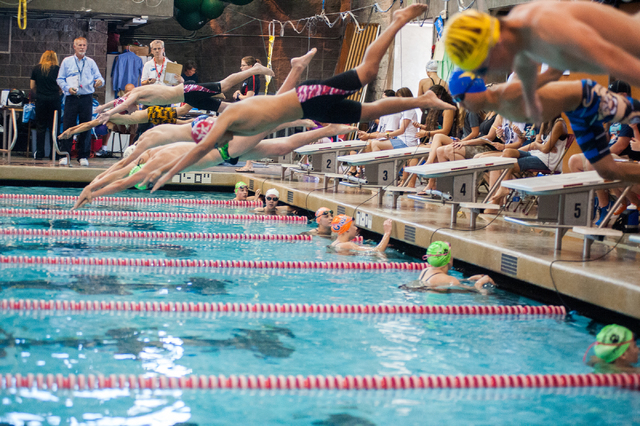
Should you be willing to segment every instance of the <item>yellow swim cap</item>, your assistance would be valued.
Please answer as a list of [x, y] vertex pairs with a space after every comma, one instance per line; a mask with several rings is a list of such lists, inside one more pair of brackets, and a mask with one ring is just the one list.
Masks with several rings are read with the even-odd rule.
[[467, 10], [452, 17], [447, 24], [445, 28], [444, 42], [445, 50], [449, 57], [455, 65], [466, 71], [477, 69], [484, 61], [488, 55], [489, 51], [498, 41], [500, 37], [500, 24], [497, 18], [490, 16], [489, 14], [480, 12], [476, 10]]

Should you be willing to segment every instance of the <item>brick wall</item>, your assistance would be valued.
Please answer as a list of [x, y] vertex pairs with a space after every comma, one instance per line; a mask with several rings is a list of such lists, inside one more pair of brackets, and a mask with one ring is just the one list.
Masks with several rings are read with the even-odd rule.
[[[104, 78], [106, 76], [106, 58], [107, 22], [93, 21], [96, 25], [94, 31], [88, 32], [88, 21], [79, 19], [56, 19], [28, 20], [27, 29], [23, 31], [19, 29], [17, 23], [14, 18], [12, 25], [11, 54], [0, 54], [0, 89], [18, 88], [28, 93], [30, 85], [30, 78], [33, 68], [38, 64], [41, 54], [46, 50], [54, 50], [57, 54], [60, 62], [66, 57], [73, 54], [73, 38], [83, 36], [87, 38], [88, 45], [87, 56], [95, 60]], [[100, 88], [96, 92], [100, 101], [104, 101], [104, 88]]]

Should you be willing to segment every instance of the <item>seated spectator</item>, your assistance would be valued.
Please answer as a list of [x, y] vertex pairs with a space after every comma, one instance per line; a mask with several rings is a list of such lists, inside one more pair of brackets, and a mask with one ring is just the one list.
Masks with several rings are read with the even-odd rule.
[[325, 207], [321, 207], [316, 211], [315, 216], [315, 220], [318, 225], [319, 226], [315, 229], [301, 233], [301, 235], [307, 235], [327, 237], [332, 237], [332, 231], [331, 226], [333, 219], [333, 211]]
[[[543, 123], [539, 137], [537, 141], [517, 150], [508, 148], [503, 151], [501, 157], [517, 158], [517, 164], [511, 169], [507, 171], [504, 180], [512, 179], [514, 174], [529, 170], [539, 170], [547, 172], [555, 171], [558, 167], [562, 167], [560, 163], [568, 140], [569, 135], [565, 122], [561, 117], [557, 117], [555, 120]], [[490, 203], [502, 205], [509, 192], [507, 188], [501, 188], [489, 201]], [[495, 170], [490, 172], [489, 187], [492, 187], [503, 171], [501, 170]], [[494, 213], [493, 211], [485, 210], [485, 213]]]
[[[419, 140], [416, 136], [417, 128], [412, 124], [417, 121], [420, 111], [417, 107], [400, 113], [399, 127], [395, 130], [385, 129], [384, 134], [385, 138], [372, 141], [371, 148], [373, 152], [377, 151], [410, 147], [414, 147], [419, 145]], [[396, 97], [413, 98], [411, 90], [406, 87], [396, 90]]]
[[583, 358], [583, 362], [592, 346], [596, 355], [591, 358], [587, 364], [593, 367], [599, 373], [640, 373], [640, 368], [632, 366], [638, 362], [639, 349], [635, 341], [635, 336], [628, 328], [614, 324], [606, 325], [596, 336], [596, 342], [587, 349]]
[[192, 60], [188, 60], [185, 64], [181, 76], [184, 80], [184, 84], [199, 84], [199, 78], [197, 74], [197, 67], [196, 62]]
[[260, 199], [261, 190], [258, 188], [253, 196], [248, 196], [249, 191], [248, 186], [245, 182], [239, 181], [241, 182], [236, 183], [235, 188], [235, 196], [234, 201], [256, 201]]
[[384, 234], [379, 244], [375, 247], [368, 247], [357, 244], [351, 241], [358, 235], [358, 228], [355, 226], [351, 217], [342, 214], [334, 217], [331, 224], [332, 231], [338, 235], [336, 240], [330, 246], [338, 252], [346, 252], [353, 251], [371, 253], [383, 253], [387, 247], [390, 239], [393, 221], [390, 219], [385, 220], [383, 226], [384, 230]]
[[488, 294], [488, 290], [495, 287], [494, 281], [487, 275], [475, 275], [465, 280], [474, 283], [472, 287], [465, 286], [455, 277], [448, 275], [448, 272], [453, 264], [452, 251], [449, 243], [442, 241], [434, 241], [428, 248], [426, 254], [423, 258], [430, 265], [422, 271], [418, 280], [411, 283], [400, 286], [401, 289], [416, 291], [429, 291], [447, 293], [463, 293], [476, 292], [484, 295]]

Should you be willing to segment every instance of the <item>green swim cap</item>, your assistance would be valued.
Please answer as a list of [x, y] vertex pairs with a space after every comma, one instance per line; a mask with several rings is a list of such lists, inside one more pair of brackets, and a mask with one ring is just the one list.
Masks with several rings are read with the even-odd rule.
[[629, 347], [634, 337], [632, 332], [625, 327], [614, 324], [605, 326], [596, 337], [596, 341], [594, 351], [597, 357], [608, 363], [611, 363], [624, 354]]
[[237, 183], [236, 182], [235, 189], [234, 193], [238, 194], [237, 193], [240, 187], [244, 187], [243, 186], [248, 188], [248, 185], [244, 182], [241, 181]]
[[431, 265], [435, 267], [441, 267], [446, 265], [450, 262], [451, 258], [451, 247], [448, 242], [440, 241], [436, 241], [431, 244], [428, 248], [425, 256], [423, 256], [423, 260], [427, 261]]
[[[129, 175], [130, 176], [138, 172], [142, 169], [142, 166], [138, 165], [135, 166], [135, 167], [130, 170]], [[134, 187], [140, 190], [144, 190], [147, 189], [147, 185], [143, 185], [142, 183], [139, 183], [134, 186]]]

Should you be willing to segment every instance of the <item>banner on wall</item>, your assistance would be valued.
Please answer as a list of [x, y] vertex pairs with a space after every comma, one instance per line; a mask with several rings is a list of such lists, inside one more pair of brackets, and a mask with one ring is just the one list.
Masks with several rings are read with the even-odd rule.
[[[268, 55], [267, 60], [267, 67], [271, 69], [272, 67], [272, 58], [275, 36], [271, 35], [269, 37]], [[270, 75], [265, 75], [265, 96], [268, 92], [268, 87], [270, 82], [272, 78]]]

